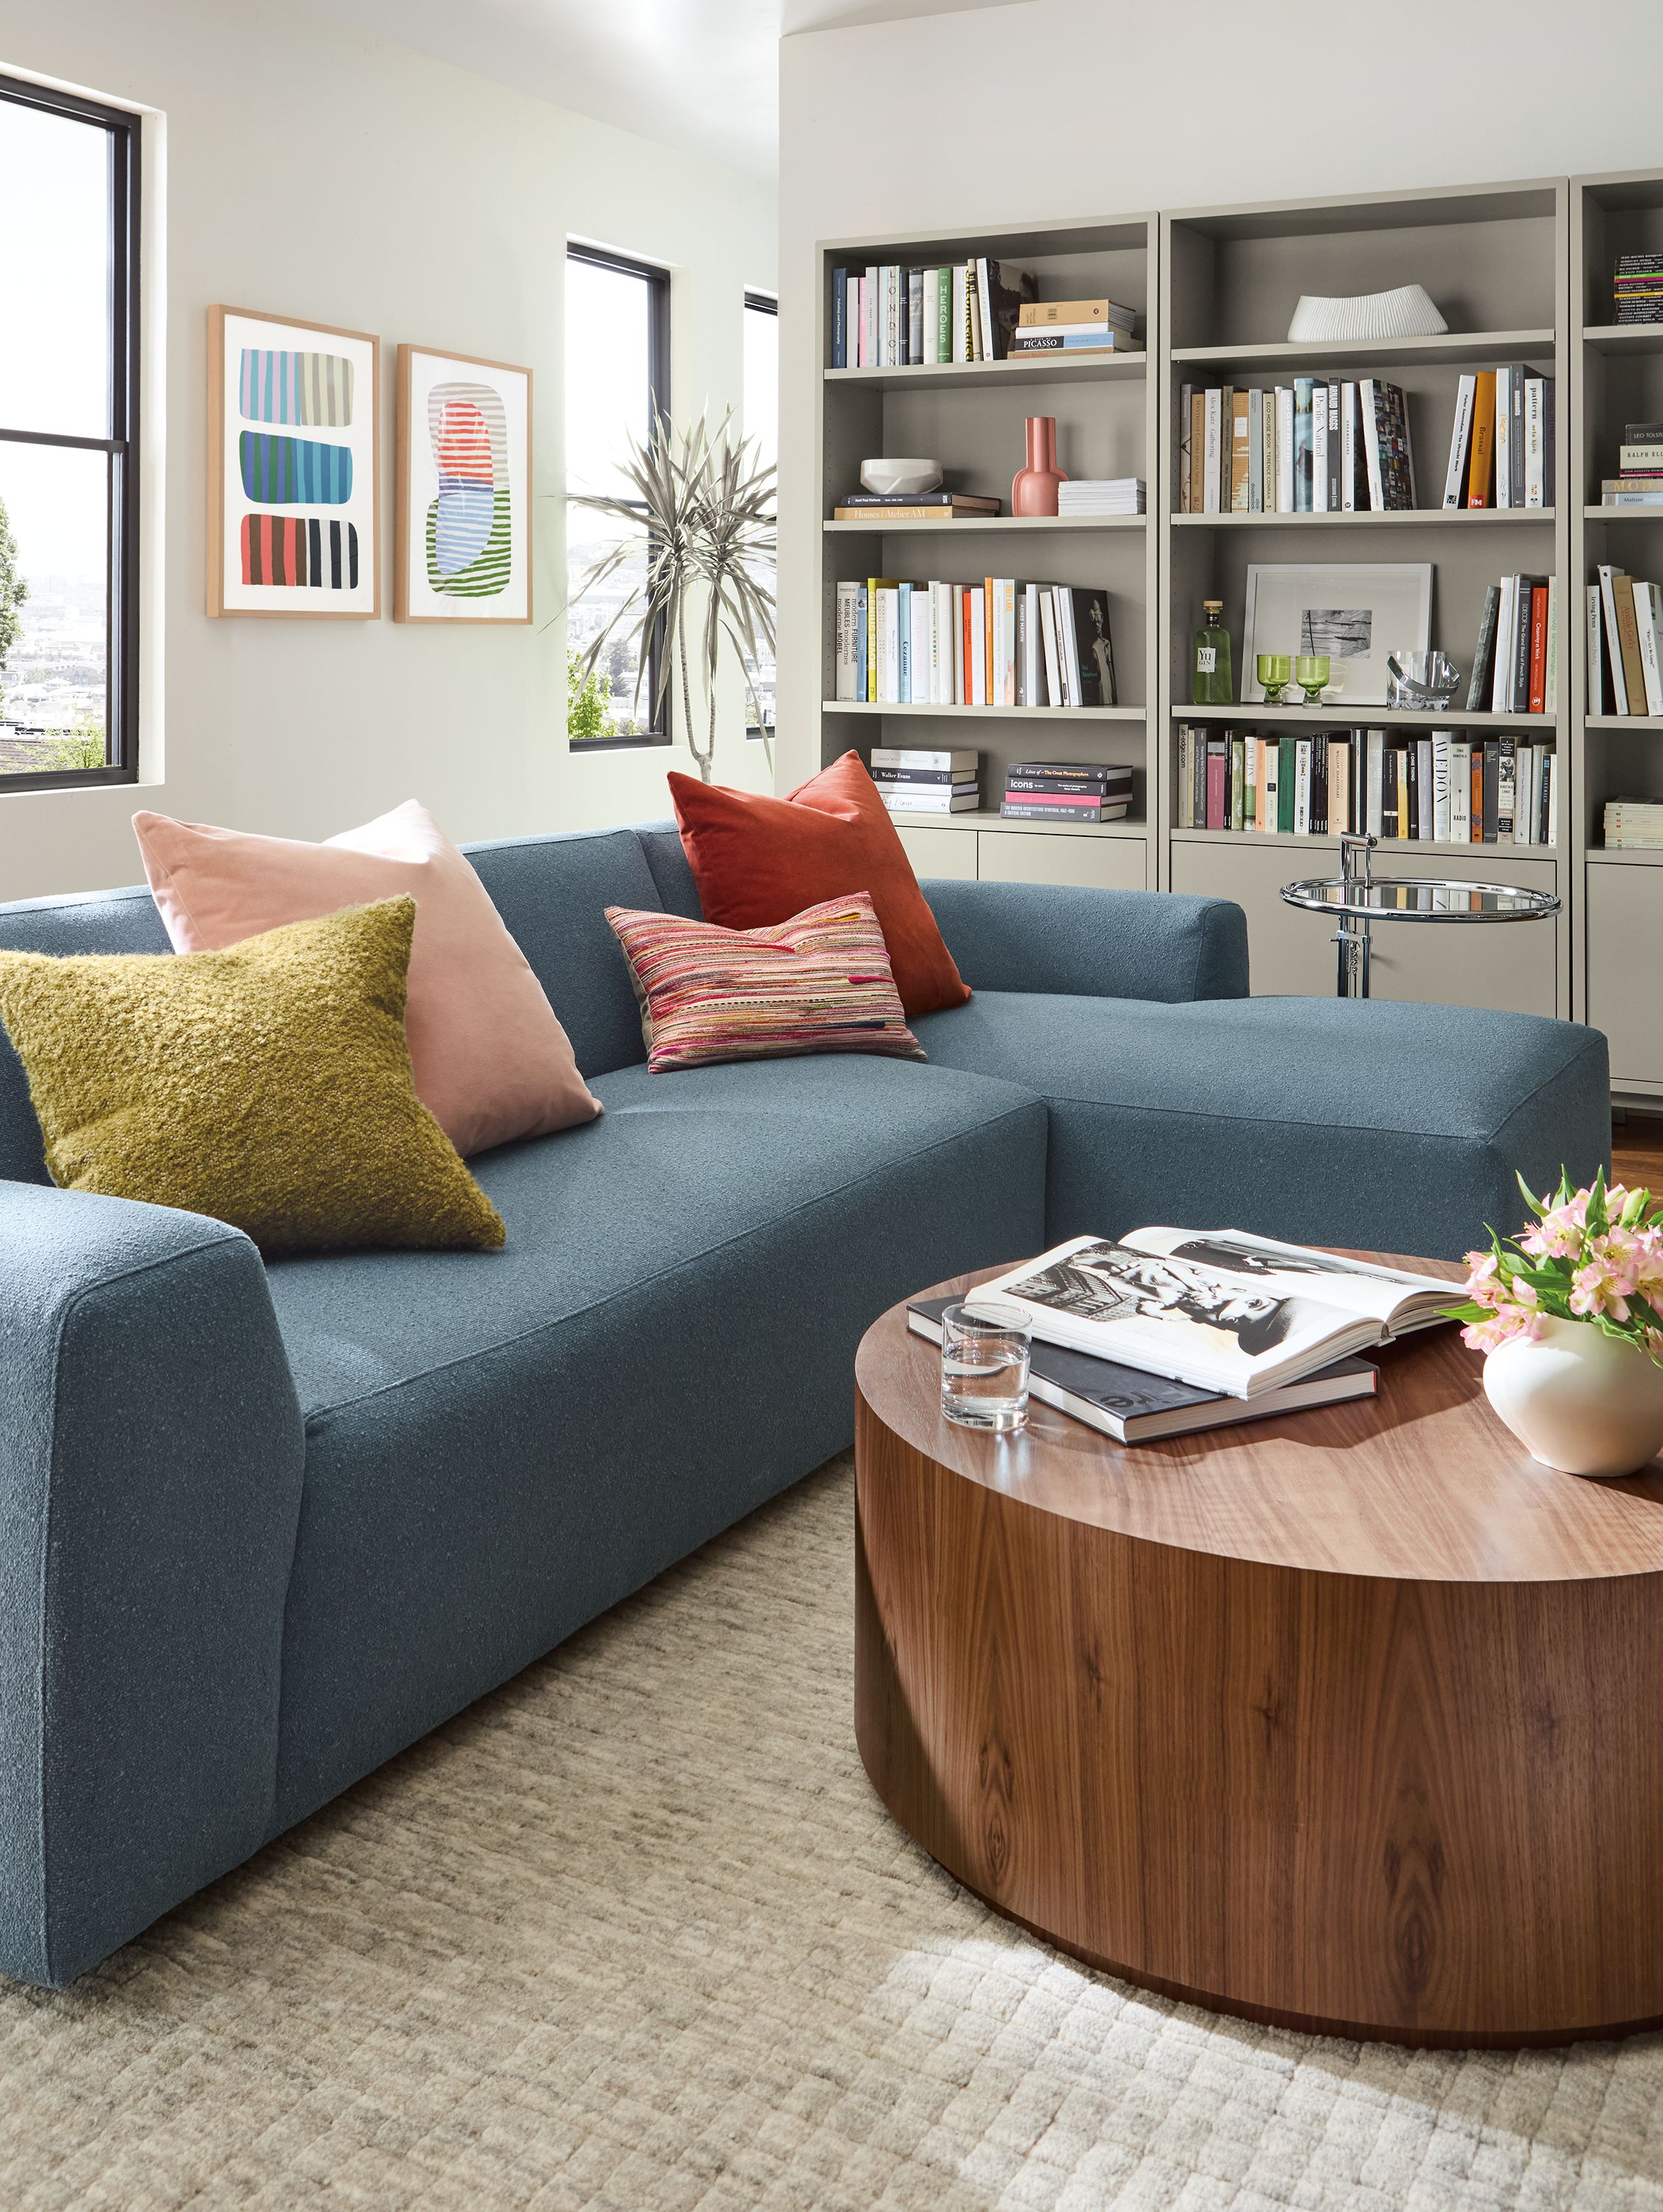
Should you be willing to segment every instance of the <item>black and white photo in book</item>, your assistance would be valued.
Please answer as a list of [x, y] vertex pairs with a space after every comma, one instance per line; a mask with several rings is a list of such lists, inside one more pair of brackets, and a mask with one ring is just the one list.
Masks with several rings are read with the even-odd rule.
[[1454, 1293], [1447, 1281], [1310, 1250], [1239, 1231], [1144, 1228], [1116, 1240], [1082, 1235], [983, 1286], [981, 1294], [1011, 1299], [1026, 1309], [1033, 1332], [1042, 1339], [1244, 1399], [1298, 1380], [1337, 1359], [1441, 1318]]

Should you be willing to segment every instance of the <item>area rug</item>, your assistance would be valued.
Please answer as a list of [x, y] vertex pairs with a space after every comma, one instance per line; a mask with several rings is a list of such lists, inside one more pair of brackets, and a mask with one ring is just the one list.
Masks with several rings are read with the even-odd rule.
[[887, 1820], [862, 1776], [850, 1733], [852, 1473], [840, 1459], [405, 1755], [62, 1995], [0, 1984], [0, 2203], [9, 2208], [372, 2207], [727, 2212], [727, 2208], [1185, 2208], [1395, 2209], [1663, 2207], [1663, 2039], [1519, 2055], [1415, 2053], [1265, 2031], [1142, 1996], [1057, 1955], [989, 1912], [924, 1857]]

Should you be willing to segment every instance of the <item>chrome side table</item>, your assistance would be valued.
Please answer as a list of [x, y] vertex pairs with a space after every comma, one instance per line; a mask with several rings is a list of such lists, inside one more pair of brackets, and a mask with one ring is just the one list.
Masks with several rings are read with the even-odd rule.
[[1300, 880], [1282, 886], [1279, 896], [1288, 904], [1337, 917], [1337, 994], [1343, 999], [1370, 997], [1370, 928], [1379, 921], [1471, 924], [1524, 921], [1551, 917], [1561, 909], [1558, 896], [1531, 889], [1463, 879], [1425, 878], [1374, 880], [1371, 858], [1378, 842], [1373, 836], [1345, 834], [1340, 837], [1341, 873], [1338, 878]]

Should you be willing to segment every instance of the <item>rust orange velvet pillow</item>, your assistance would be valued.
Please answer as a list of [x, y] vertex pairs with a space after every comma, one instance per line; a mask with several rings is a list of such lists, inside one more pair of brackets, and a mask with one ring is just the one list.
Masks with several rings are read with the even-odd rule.
[[710, 786], [673, 770], [667, 777], [685, 853], [696, 879], [705, 921], [739, 930], [784, 923], [812, 906], [864, 890], [872, 897], [904, 1009], [909, 1017], [962, 1004], [972, 996], [954, 965], [883, 803], [858, 754], [850, 750], [783, 799]]

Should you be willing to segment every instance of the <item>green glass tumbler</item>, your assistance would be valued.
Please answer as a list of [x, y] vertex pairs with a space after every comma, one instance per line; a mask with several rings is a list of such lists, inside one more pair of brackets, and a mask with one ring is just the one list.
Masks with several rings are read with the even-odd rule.
[[1322, 694], [1331, 678], [1331, 656], [1326, 654], [1301, 654], [1294, 661], [1294, 678], [1305, 695], [1305, 702], [1307, 707], [1317, 707], [1322, 703]]
[[1256, 673], [1264, 692], [1264, 704], [1275, 706], [1283, 703], [1283, 694], [1293, 675], [1293, 660], [1290, 655], [1271, 653], [1260, 653], [1256, 657]]

